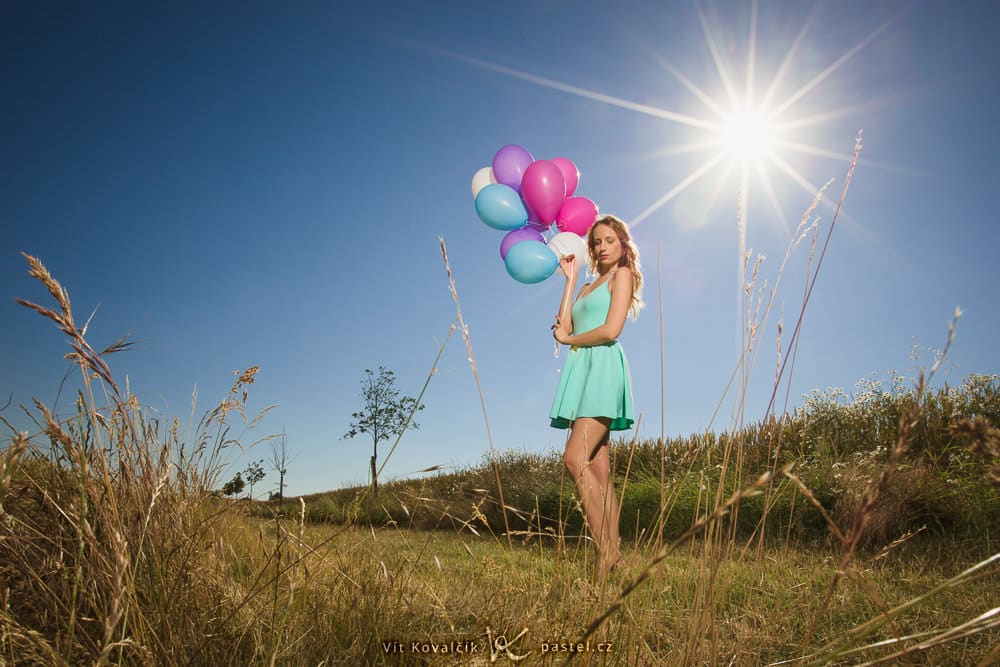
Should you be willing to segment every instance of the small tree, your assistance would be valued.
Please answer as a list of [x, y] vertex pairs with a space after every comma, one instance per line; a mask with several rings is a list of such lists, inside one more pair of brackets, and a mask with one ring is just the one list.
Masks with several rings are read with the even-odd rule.
[[370, 460], [370, 468], [373, 493], [378, 493], [377, 474], [377, 450], [379, 442], [402, 434], [407, 427], [417, 429], [418, 423], [411, 421], [407, 425], [407, 421], [414, 412], [424, 408], [414, 397], [399, 397], [399, 392], [395, 385], [395, 373], [380, 365], [377, 374], [369, 369], [365, 369], [365, 376], [361, 382], [363, 407], [361, 411], [353, 413], [349, 430], [342, 438], [352, 438], [363, 433], [371, 436], [373, 443], [373, 454]]
[[245, 487], [245, 483], [240, 472], [237, 472], [233, 478], [223, 486], [222, 491], [223, 495], [228, 496], [239, 495]]
[[263, 461], [262, 459], [255, 462], [251, 462], [244, 471], [246, 480], [249, 485], [249, 498], [253, 499], [253, 488], [256, 483], [261, 481], [265, 476], [266, 474], [263, 467]]
[[287, 466], [290, 461], [287, 445], [287, 434], [285, 434], [284, 429], [279, 439], [273, 440], [271, 444], [271, 465], [279, 477], [278, 485], [276, 493], [272, 494], [272, 499], [276, 499], [280, 509], [283, 505], [284, 481], [287, 470]]

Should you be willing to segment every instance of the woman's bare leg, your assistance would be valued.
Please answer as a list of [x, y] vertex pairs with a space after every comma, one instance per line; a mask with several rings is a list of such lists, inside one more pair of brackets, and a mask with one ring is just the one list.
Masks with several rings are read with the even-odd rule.
[[600, 489], [598, 505], [601, 517], [601, 522], [599, 532], [602, 536], [599, 542], [601, 549], [599, 553], [599, 569], [601, 573], [605, 573], [622, 562], [622, 558], [620, 550], [619, 517], [619, 506], [614, 489], [609, 454], [609, 432], [606, 431], [602, 443], [598, 445], [590, 461], [590, 468]]
[[610, 420], [603, 418], [578, 418], [574, 423], [565, 449], [565, 466], [573, 477], [579, 493], [588, 525], [597, 550], [599, 572], [605, 573], [620, 562], [619, 511], [612, 484], [608, 449]]

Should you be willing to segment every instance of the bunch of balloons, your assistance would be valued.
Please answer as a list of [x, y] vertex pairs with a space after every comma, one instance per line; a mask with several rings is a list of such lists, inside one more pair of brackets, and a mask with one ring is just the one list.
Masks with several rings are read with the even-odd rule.
[[[519, 145], [509, 144], [497, 150], [491, 165], [478, 170], [472, 178], [472, 191], [478, 216], [489, 227], [507, 232], [500, 245], [500, 254], [509, 275], [519, 282], [529, 284], [541, 282], [554, 273], [561, 257], [574, 253], [581, 262], [588, 256], [584, 238], [598, 216], [598, 208], [589, 198], [574, 195], [581, 175], [574, 163], [566, 158], [558, 157], [551, 160], [535, 160], [529, 152]], [[554, 222], [558, 232], [547, 238]]]

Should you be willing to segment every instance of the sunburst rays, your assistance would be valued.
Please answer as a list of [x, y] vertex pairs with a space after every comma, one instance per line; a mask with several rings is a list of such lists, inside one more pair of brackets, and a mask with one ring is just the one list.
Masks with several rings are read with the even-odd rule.
[[[652, 48], [633, 38], [632, 44], [642, 50], [705, 108], [704, 114], [685, 113], [614, 96], [437, 47], [429, 47], [448, 57], [530, 83], [680, 125], [702, 134], [687, 143], [654, 148], [652, 157], [690, 156], [692, 166], [667, 191], [630, 218], [634, 226], [652, 219], [656, 213], [694, 184], [712, 174], [718, 179], [714, 190], [736, 170], [739, 175], [743, 213], [746, 217], [751, 187], [759, 187], [779, 224], [790, 234], [773, 178], [778, 174], [812, 196], [819, 188], [789, 161], [791, 154], [842, 161], [849, 159], [849, 155], [788, 135], [806, 128], [819, 128], [824, 124], [871, 110], [879, 105], [869, 101], [835, 107], [821, 113], [794, 114], [799, 104], [908, 12], [911, 5], [905, 5], [799, 86], [787, 90], [784, 84], [797, 70], [797, 56], [817, 22], [818, 5], [808, 14], [765, 86], [757, 87], [763, 78], [758, 62], [759, 16], [757, 0], [750, 3], [747, 29], [745, 69], [728, 67], [716, 36], [723, 26], [714, 24], [700, 3], [694, 5], [704, 44], [723, 90], [719, 97], [705, 91], [710, 82], [699, 85]], [[775, 43], [771, 35], [765, 35], [767, 44]], [[742, 82], [736, 74], [742, 69]], [[828, 207], [834, 203], [825, 198]]]

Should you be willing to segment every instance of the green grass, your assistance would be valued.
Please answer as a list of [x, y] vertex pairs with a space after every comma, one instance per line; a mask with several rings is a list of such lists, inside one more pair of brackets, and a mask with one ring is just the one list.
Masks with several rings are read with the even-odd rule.
[[[623, 537], [636, 540], [659, 520], [661, 499], [660, 462], [663, 457], [666, 503], [664, 535], [678, 535], [705, 512], [708, 495], [722, 484], [727, 495], [766, 470], [793, 463], [795, 471], [840, 526], [849, 523], [866, 489], [880, 474], [899, 438], [899, 420], [916, 398], [895, 378], [891, 390], [867, 389], [849, 402], [838, 392], [814, 393], [800, 410], [781, 419], [750, 425], [734, 436], [709, 433], [661, 443], [618, 441], [612, 445], [617, 490], [624, 488], [621, 516]], [[1000, 424], [1000, 377], [973, 374], [959, 385], [926, 393], [918, 407], [923, 418], [889, 485], [871, 514], [862, 544], [875, 548], [920, 528], [942, 540], [1000, 539], [1000, 496], [988, 481], [989, 460], [970, 451], [970, 439], [954, 432], [951, 425], [968, 422], [974, 415]], [[346, 522], [427, 529], [502, 531], [504, 524], [490, 460], [464, 470], [384, 483], [377, 498], [369, 498], [364, 486], [304, 497], [310, 521]], [[560, 453], [500, 452], [496, 462], [502, 482], [511, 530], [550, 533], [579, 533], [584, 525], [575, 504], [575, 490], [563, 472]], [[746, 538], [760, 528], [766, 502], [768, 518], [762, 527], [769, 538], [814, 541], [829, 536], [828, 527], [817, 507], [804, 500], [789, 480], [778, 480], [770, 494], [745, 499], [732, 521], [737, 535]], [[743, 446], [746, 472], [729, 469], [723, 481], [721, 455], [734, 439]], [[273, 502], [258, 509], [264, 517], [278, 509]]]
[[[382, 642], [475, 642], [486, 652], [485, 628], [512, 636], [528, 628], [518, 648], [540, 658], [541, 642], [577, 642], [583, 628], [615, 598], [624, 581], [592, 582], [589, 549], [570, 544], [564, 548], [522, 544], [509, 548], [503, 540], [448, 532], [306, 526], [302, 533], [303, 543], [324, 545], [315, 555], [293, 567], [284, 586], [275, 605], [269, 595], [257, 598], [240, 623], [261, 641], [276, 633], [275, 617], [283, 619], [282, 637], [299, 641], [278, 644], [276, 655], [281, 664], [317, 664], [324, 659], [373, 665], [414, 655], [385, 655]], [[922, 594], [969, 563], [975, 550], [954, 552], [938, 560], [927, 559], [928, 544], [911, 544], [876, 562], [865, 561], [838, 587], [834, 603], [819, 611], [832, 579], [833, 559], [812, 548], [767, 549], [758, 558], [709, 559], [703, 543], [695, 542], [664, 560], [658, 570], [589, 641], [614, 643], [611, 664], [714, 664], [735, 658], [738, 664], [759, 664], [807, 655], [889, 608]], [[883, 627], [853, 638], [852, 648], [899, 636], [953, 627], [969, 619], [971, 610], [989, 608], [998, 593], [992, 574], [972, 579], [895, 618], [893, 628]], [[969, 664], [969, 656], [983, 656], [998, 638], [995, 631], [953, 642], [922, 656], [930, 664]], [[258, 523], [229, 527], [232, 555], [273, 551], [276, 535], [257, 531]], [[257, 569], [268, 567], [264, 558], [232, 577], [230, 583], [242, 596], [254, 586]], [[704, 640], [689, 642], [693, 613], [708, 614], [710, 630]], [[709, 568], [716, 568], [720, 592], [704, 604]], [[641, 564], [643, 552], [626, 548], [626, 558]], [[264, 661], [266, 653], [246, 653], [241, 659]], [[855, 655], [854, 660], [885, 653], [873, 649]], [[283, 529], [293, 535], [299, 529], [289, 521]], [[811, 643], [801, 643], [812, 629]]]

